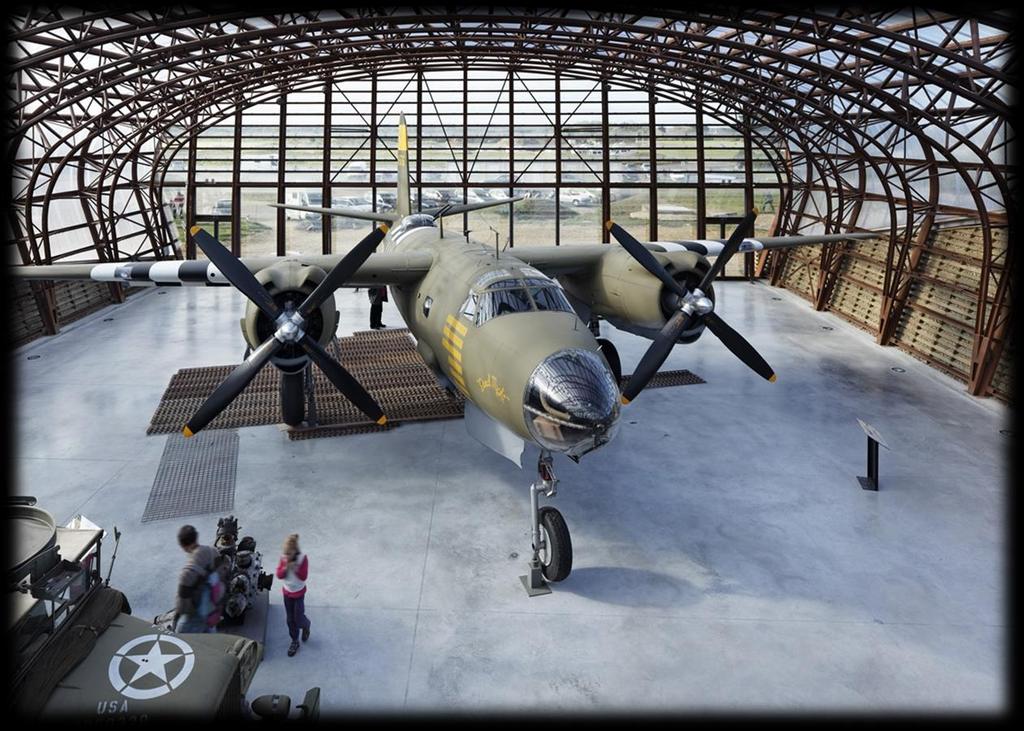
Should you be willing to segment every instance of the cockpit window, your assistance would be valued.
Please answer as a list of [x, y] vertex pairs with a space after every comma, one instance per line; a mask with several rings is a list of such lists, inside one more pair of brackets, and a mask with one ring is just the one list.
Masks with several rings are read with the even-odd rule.
[[460, 309], [460, 315], [471, 322], [476, 322], [478, 295], [471, 292]]
[[541, 274], [540, 276], [526, 277], [523, 284], [529, 287], [559, 286], [556, 281]]
[[559, 284], [554, 280], [547, 277], [538, 271], [537, 276], [525, 278], [524, 282], [536, 304], [538, 310], [548, 310], [570, 312], [574, 312]]
[[559, 287], [555, 286], [546, 286], [544, 287], [531, 287], [529, 291], [536, 305], [538, 310], [545, 310], [569, 312], [573, 312], [572, 307]]
[[[522, 288], [506, 288], [502, 286], [496, 286], [483, 293], [480, 298], [476, 321], [479, 326], [495, 317], [507, 314], [533, 311], [531, 301], [526, 289]], [[503, 282], [498, 284], [504, 286]]]
[[[480, 294], [477, 302], [475, 324], [481, 325], [493, 318], [501, 315], [534, 311], [551, 311], [574, 312], [570, 304], [559, 286], [551, 280], [513, 278], [492, 283], [488, 289]], [[464, 304], [463, 313], [468, 316], [468, 309]]]
[[404, 218], [400, 223], [392, 232], [392, 237], [399, 237], [403, 234], [415, 228], [427, 227], [431, 227], [435, 226], [433, 216], [426, 214], [413, 214]]
[[532, 268], [523, 268], [530, 276], [517, 276], [512, 271], [500, 269], [487, 272], [479, 277], [473, 287], [473, 293], [461, 309], [461, 315], [479, 326], [493, 318], [507, 314], [536, 311], [557, 311], [575, 313], [557, 281]]

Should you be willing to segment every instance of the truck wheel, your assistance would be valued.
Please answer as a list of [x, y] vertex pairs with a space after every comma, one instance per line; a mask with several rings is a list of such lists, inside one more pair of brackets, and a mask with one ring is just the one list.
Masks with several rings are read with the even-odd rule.
[[280, 379], [280, 394], [282, 418], [283, 422], [290, 426], [296, 426], [302, 423], [304, 416], [305, 399], [304, 388], [304, 370], [297, 373], [282, 373]]
[[547, 580], [552, 582], [561, 581], [569, 576], [572, 566], [572, 549], [570, 535], [564, 519], [558, 510], [549, 506], [543, 506], [539, 511], [541, 536], [545, 543], [545, 548], [540, 553], [540, 558], [542, 565], [542, 573]]

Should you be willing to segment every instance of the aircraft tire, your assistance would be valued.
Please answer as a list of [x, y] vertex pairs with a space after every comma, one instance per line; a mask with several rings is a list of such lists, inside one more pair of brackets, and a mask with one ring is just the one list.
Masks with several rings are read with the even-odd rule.
[[305, 397], [304, 390], [304, 370], [297, 373], [282, 373], [280, 380], [280, 392], [282, 419], [284, 423], [293, 426], [300, 425], [304, 418]]
[[572, 550], [570, 534], [564, 519], [558, 510], [549, 506], [545, 506], [539, 509], [539, 515], [541, 526], [546, 534], [547, 546], [547, 562], [542, 564], [542, 572], [546, 580], [554, 582], [561, 581], [569, 576], [572, 566]]
[[616, 348], [609, 340], [602, 338], [598, 338], [597, 341], [600, 347], [602, 354], [607, 361], [617, 382], [621, 383], [622, 376], [621, 361]]

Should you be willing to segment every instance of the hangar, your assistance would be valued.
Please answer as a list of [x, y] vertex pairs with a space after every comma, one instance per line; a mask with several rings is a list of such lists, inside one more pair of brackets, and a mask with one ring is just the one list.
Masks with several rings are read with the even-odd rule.
[[[315, 628], [310, 643], [290, 657], [281, 594], [272, 587], [263, 657], [249, 695], [321, 688], [321, 713], [478, 710], [663, 712], [796, 710], [999, 712], [1008, 704], [1004, 567], [1013, 342], [1011, 338], [1013, 17], [1000, 11], [960, 15], [931, 9], [610, 11], [492, 6], [301, 11], [192, 8], [119, 12], [38, 6], [8, 16], [8, 151], [13, 174], [8, 263], [51, 271], [12, 280], [16, 493], [34, 495], [61, 525], [78, 514], [123, 534], [114, 579], [139, 617], [157, 616], [172, 602], [181, 560], [174, 533], [187, 521], [212, 541], [218, 511], [234, 513], [272, 559], [285, 535], [298, 532], [311, 559], [307, 613]], [[472, 438], [457, 420], [416, 417], [419, 396], [386, 396], [404, 384], [394, 363], [370, 356], [358, 376], [386, 408], [410, 407], [396, 428], [333, 424], [325, 382], [305, 376], [304, 421], [289, 428], [240, 397], [248, 416], [219, 416], [188, 455], [157, 421], [164, 406], [181, 425], [240, 359], [259, 349], [235, 330], [251, 309], [235, 288], [125, 285], [180, 284], [188, 263], [215, 259], [201, 238], [210, 233], [233, 261], [315, 260], [327, 270], [400, 206], [407, 187], [414, 211], [430, 211], [442, 230], [513, 260], [518, 254], [573, 292], [552, 262], [626, 245], [609, 220], [643, 242], [692, 243], [698, 274], [732, 234], [751, 242], [718, 275], [713, 306], [778, 372], [772, 385], [744, 368], [728, 338], [672, 336], [664, 369], [693, 376], [685, 388], [653, 388], [621, 409], [617, 438], [575, 464], [559, 457], [558, 503], [572, 529], [575, 570], [546, 597], [529, 597], [519, 581], [530, 552], [528, 473]], [[366, 333], [368, 273], [332, 293], [341, 361], [370, 341], [421, 346], [403, 333]], [[625, 331], [595, 306], [583, 318], [635, 376], [658, 332]], [[175, 458], [199, 491], [159, 514], [152, 503]], [[860, 488], [865, 440], [858, 419], [884, 438], [877, 492]], [[175, 378], [216, 366], [221, 374], [171, 408]], [[383, 319], [392, 328], [409, 322], [400, 293], [412, 274], [393, 286]], [[783, 237], [826, 237], [816, 246], [760, 246]], [[301, 208], [362, 211], [355, 221]], [[662, 245], [655, 258], [669, 268], [680, 260]], [[480, 390], [498, 394], [499, 380], [481, 379]]]

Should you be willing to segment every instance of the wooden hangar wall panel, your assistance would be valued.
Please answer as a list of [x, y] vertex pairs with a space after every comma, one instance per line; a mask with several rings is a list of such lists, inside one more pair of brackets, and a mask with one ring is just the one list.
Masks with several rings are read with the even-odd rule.
[[[935, 227], [911, 277], [907, 301], [891, 342], [960, 380], [969, 381], [972, 372], [975, 323], [978, 319], [979, 283], [982, 273], [982, 231], [976, 223], [953, 223]], [[1005, 349], [995, 370], [1001, 375], [992, 381], [992, 391], [1005, 399], [1009, 396], [1009, 350]], [[997, 260], [1004, 257], [1007, 243], [1005, 227], [993, 227], [992, 232], [993, 255]]]
[[[646, 230], [648, 237], [717, 236], [744, 207], [762, 206], [758, 233], [877, 231], [884, 236], [880, 246], [829, 246], [814, 255], [777, 252], [758, 261], [756, 271], [871, 331], [882, 344], [902, 345], [966, 382], [972, 394], [1001, 393], [1010, 310], [1011, 244], [1015, 222], [1007, 150], [1014, 136], [1009, 116], [1014, 92], [1012, 15], [981, 10], [960, 16], [927, 8], [724, 12], [701, 4], [683, 10], [619, 12], [490, 6], [292, 11], [210, 11], [185, 5], [117, 14], [40, 4], [8, 15], [8, 145], [15, 172], [12, 241], [23, 261], [196, 255], [182, 224], [205, 217], [237, 251], [332, 251], [350, 232], [290, 218], [265, 212], [268, 199], [344, 197], [388, 206], [390, 146], [398, 107], [413, 108], [415, 190], [421, 201], [486, 195], [492, 189], [530, 194], [522, 211], [467, 215], [453, 225], [499, 241], [569, 243], [605, 233], [599, 223], [610, 215]], [[976, 228], [966, 250], [955, 257], [940, 229], [954, 224]], [[973, 283], [959, 282], [951, 295], [924, 270], [957, 268]], [[934, 330], [932, 346], [918, 334]]]

